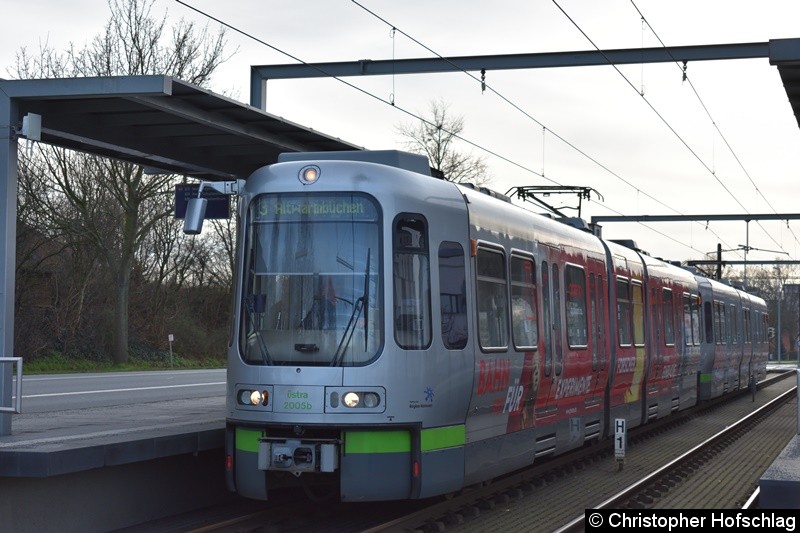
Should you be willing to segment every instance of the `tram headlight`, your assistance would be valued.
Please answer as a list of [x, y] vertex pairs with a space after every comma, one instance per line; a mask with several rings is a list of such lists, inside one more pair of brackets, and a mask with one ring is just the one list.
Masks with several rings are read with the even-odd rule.
[[357, 407], [360, 403], [361, 399], [359, 394], [355, 392], [349, 392], [344, 395], [343, 399], [343, 403], [346, 407], [353, 408]]
[[302, 184], [309, 185], [315, 183], [319, 178], [321, 171], [319, 167], [315, 165], [310, 165], [302, 168], [300, 172], [298, 177]]
[[265, 406], [268, 404], [269, 396], [269, 391], [264, 390], [243, 389], [239, 391], [237, 400], [239, 404], [244, 405], [260, 406]]
[[238, 403], [241, 404], [247, 404], [249, 403], [250, 395], [251, 391], [247, 390], [241, 390], [239, 393]]
[[263, 397], [261, 392], [256, 390], [251, 392], [249, 400], [252, 405], [258, 405], [262, 403]]
[[326, 403], [325, 412], [334, 413], [342, 413], [347, 412], [353, 414], [361, 413], [365, 414], [370, 413], [377, 413], [385, 411], [386, 405], [386, 393], [383, 387], [360, 385], [354, 385], [347, 387], [326, 387]]
[[379, 402], [379, 395], [373, 392], [368, 392], [364, 394], [363, 399], [364, 403], [364, 407], [369, 408], [374, 408], [378, 406]]
[[376, 407], [380, 404], [380, 398], [379, 394], [375, 392], [352, 391], [345, 393], [342, 397], [342, 402], [345, 407], [352, 408], [365, 408], [372, 409]]

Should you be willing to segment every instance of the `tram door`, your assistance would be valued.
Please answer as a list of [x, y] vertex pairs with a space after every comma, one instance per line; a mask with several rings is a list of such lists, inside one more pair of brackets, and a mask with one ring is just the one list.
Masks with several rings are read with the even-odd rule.
[[537, 438], [536, 443], [536, 455], [542, 455], [555, 451], [557, 444], [558, 423], [561, 418], [558, 403], [558, 385], [563, 371], [562, 308], [562, 292], [561, 269], [558, 262], [559, 250], [553, 247], [541, 245], [544, 255], [539, 264], [540, 284], [540, 310], [541, 332], [539, 336], [539, 357], [541, 362], [540, 379], [534, 413]]
[[601, 261], [587, 260], [581, 263], [571, 261], [563, 250], [548, 247], [549, 254], [540, 262], [541, 282], [541, 318], [542, 330], [540, 345], [542, 363], [542, 379], [536, 404], [537, 450], [539, 454], [580, 446], [588, 439], [599, 437], [602, 429], [602, 395], [604, 388], [602, 376], [606, 373], [605, 336], [601, 327], [602, 317], [602, 278], [605, 268]]
[[541, 346], [543, 354], [543, 376], [537, 411], [537, 418], [546, 417], [557, 408], [551, 400], [555, 397], [554, 385], [556, 377], [560, 375], [563, 352], [560, 340], [560, 317], [556, 303], [559, 299], [558, 264], [544, 259], [541, 264], [542, 334]]

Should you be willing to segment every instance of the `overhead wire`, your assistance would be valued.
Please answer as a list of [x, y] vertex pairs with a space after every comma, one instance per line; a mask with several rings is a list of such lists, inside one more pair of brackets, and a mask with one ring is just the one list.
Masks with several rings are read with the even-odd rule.
[[[636, 92], [653, 112], [662, 122], [677, 138], [684, 146], [714, 178], [730, 196], [742, 209], [745, 213], [750, 214], [748, 210], [719, 177], [714, 170], [710, 168], [688, 143], [644, 95], [643, 91], [639, 91], [634, 85], [610, 59], [605, 54], [601, 49], [581, 27], [566, 11], [556, 0], [551, 1], [573, 25], [606, 60], [616, 71], [620, 75], [630, 88]], [[770, 236], [777, 245], [782, 248], [782, 246]]]
[[[467, 75], [480, 84], [484, 88], [497, 96], [536, 124], [575, 151], [610, 174], [614, 176], [638, 192], [643, 194], [652, 200], [677, 213], [682, 214], [644, 191], [642, 191], [569, 141], [563, 137], [533, 116], [495, 89], [483, 79], [479, 78], [470, 72], [462, 68], [404, 31], [398, 28], [390, 22], [361, 4], [356, 0], [351, 0], [351, 2], [384, 23], [392, 27], [392, 29], [400, 33], [413, 42], [447, 63], [455, 69]], [[544, 177], [542, 173], [537, 175]]]
[[[686, 72], [685, 66], [682, 68], [679, 61], [674, 57], [667, 46], [636, 4], [634, 0], [630, 0], [632, 5], [639, 15], [643, 24], [647, 26], [661, 45], [668, 53], [675, 63], [678, 69], [682, 72], [683, 78], [689, 85], [701, 106], [722, 140], [730, 152], [736, 162], [755, 189], [758, 194], [776, 215], [778, 212], [762, 192], [749, 173], [732, 147], [714, 119], [709, 110], [692, 81]], [[771, 239], [776, 244], [783, 250], [783, 248], [766, 230], [758, 220], [758, 224]], [[790, 227], [790, 231], [794, 237], [795, 241], [800, 245], [800, 241], [794, 232]]]
[[[352, 3], [391, 28], [392, 32], [397, 32], [451, 66], [455, 69], [462, 72], [480, 84], [483, 90], [488, 90], [532, 121], [543, 129], [543, 134], [548, 131], [556, 138], [591, 162], [633, 189], [639, 194], [643, 195], [660, 205], [680, 215], [684, 214], [655, 197], [640, 189], [632, 183], [621, 176], [540, 121], [485, 81], [484, 77], [479, 78], [470, 72], [464, 69], [406, 32], [399, 28], [394, 24], [356, 0], [351, 0]], [[639, 224], [663, 236], [667, 235], [639, 221]], [[607, 206], [602, 205], [607, 209], [622, 216], [619, 212]], [[719, 240], [723, 240], [714, 230], [710, 230]], [[688, 245], [680, 243], [696, 251], [700, 251]], [[544, 178], [544, 168], [539, 175]], [[668, 236], [671, 240], [675, 239]]]
[[590, 43], [599, 52], [624, 80], [644, 101], [647, 105], [684, 146], [717, 181], [742, 209], [749, 213], [742, 203], [738, 199], [719, 178], [715, 173], [691, 147], [688, 143], [674, 128], [645, 96], [635, 86], [605, 54], [600, 48], [565, 10], [558, 4], [557, 0], [551, 0], [555, 5]]
[[175, 0], [176, 2], [221, 25], [277, 52], [303, 65], [314, 69], [322, 74], [382, 103], [390, 106], [409, 116], [426, 124], [440, 129], [449, 135], [512, 165], [549, 181], [559, 186], [559, 183], [522, 164], [466, 138], [446, 129], [415, 113], [398, 105], [392, 100], [385, 99], [339, 77], [326, 71], [317, 65], [308, 62], [261, 39], [187, 3], [183, 0]]
[[[333, 79], [373, 99], [390, 106], [415, 119], [434, 127], [440, 126], [398, 105], [394, 97], [390, 100], [385, 99], [339, 77], [326, 71], [320, 66], [310, 63], [227, 22], [181, 0], [174, 0], [179, 4], [215, 22], [305, 66], [312, 68], [329, 78]], [[447, 134], [514, 166], [524, 171], [535, 175], [556, 185], [563, 185], [558, 182], [522, 164], [451, 131], [444, 130]], [[643, 194], [677, 213], [682, 214], [634, 186], [584, 152], [550, 130], [552, 134], [607, 171]], [[699, 253], [704, 253], [696, 248], [641, 222], [639, 224], [664, 237]], [[547, 130], [545, 125], [511, 102], [506, 101]], [[623, 214], [608, 206], [599, 204], [604, 208], [618, 215]], [[417, 42], [401, 30], [397, 29], [403, 35]], [[505, 98], [490, 87], [492, 92], [504, 99]], [[427, 49], [423, 44], [417, 43]], [[435, 54], [443, 59], [441, 55]]]

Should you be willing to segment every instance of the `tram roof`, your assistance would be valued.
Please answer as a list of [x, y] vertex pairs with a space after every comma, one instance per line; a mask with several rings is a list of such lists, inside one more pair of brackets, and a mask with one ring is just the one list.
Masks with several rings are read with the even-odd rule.
[[275, 162], [281, 152], [350, 150], [362, 148], [288, 121], [247, 105], [168, 76], [151, 75], [114, 77], [29, 80], [0, 80], [0, 90], [17, 106], [12, 121], [32, 112], [41, 116], [41, 141], [58, 146], [128, 161], [159, 171], [182, 174], [209, 180], [218, 180], [245, 177], [261, 166]]

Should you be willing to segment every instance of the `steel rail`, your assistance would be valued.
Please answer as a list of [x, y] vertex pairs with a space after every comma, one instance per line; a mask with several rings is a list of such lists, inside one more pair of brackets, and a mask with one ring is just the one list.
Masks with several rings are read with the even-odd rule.
[[[791, 395], [796, 394], [797, 386], [794, 386], [766, 404], [692, 448], [680, 456], [592, 508], [594, 510], [600, 510], [613, 508], [621, 503], [630, 499], [643, 488], [656, 481], [665, 474], [693, 458], [700, 453], [741, 428], [746, 424], [771, 411], [787, 401]], [[559, 529], [554, 533], [564, 533], [583, 529], [585, 514], [574, 519]]]

